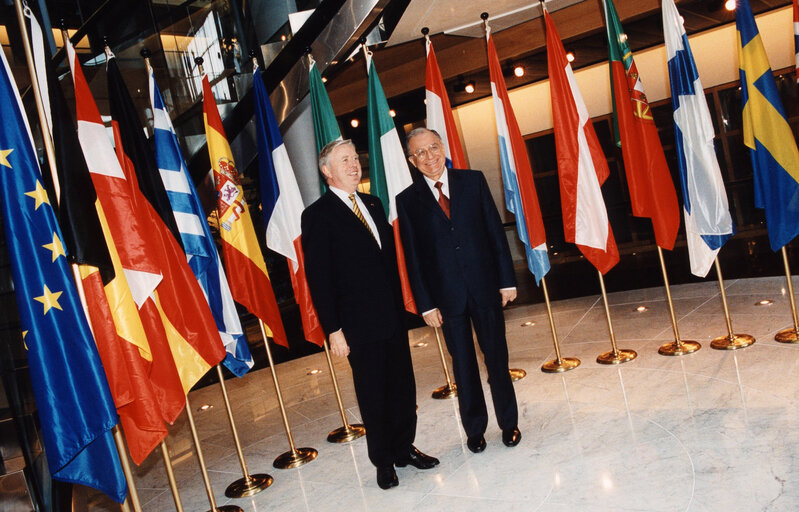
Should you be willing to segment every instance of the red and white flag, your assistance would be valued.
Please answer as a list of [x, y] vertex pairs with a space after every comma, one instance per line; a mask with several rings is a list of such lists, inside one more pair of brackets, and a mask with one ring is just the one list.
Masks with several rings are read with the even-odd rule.
[[608, 177], [609, 171], [605, 157], [595, 133], [561, 40], [549, 14], [545, 11], [547, 50], [555, 137], [565, 237], [566, 241], [575, 243], [586, 258], [604, 275], [619, 261], [619, 255], [610, 225], [600, 186]]
[[425, 91], [427, 128], [436, 131], [443, 140], [446, 152], [446, 162], [448, 167], [461, 169], [466, 168], [466, 163], [449, 101], [444, 84], [431, 41], [427, 36], [426, 41], [426, 55]]

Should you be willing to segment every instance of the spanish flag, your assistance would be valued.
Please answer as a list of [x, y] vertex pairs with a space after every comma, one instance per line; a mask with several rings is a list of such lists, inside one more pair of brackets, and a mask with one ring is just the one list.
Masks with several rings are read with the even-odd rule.
[[207, 76], [203, 80], [203, 110], [208, 149], [216, 188], [220, 236], [222, 241], [223, 257], [231, 290], [234, 300], [245, 307], [265, 324], [267, 334], [277, 343], [288, 348], [288, 343], [271, 283], [240, 182], [238, 174]]

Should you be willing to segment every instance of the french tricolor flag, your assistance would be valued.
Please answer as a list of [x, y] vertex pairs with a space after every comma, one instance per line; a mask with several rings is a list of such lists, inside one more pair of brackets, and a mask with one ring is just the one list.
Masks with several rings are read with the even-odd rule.
[[304, 334], [307, 340], [321, 346], [325, 338], [310, 296], [304, 269], [304, 258], [300, 242], [301, 232], [300, 219], [304, 206], [293, 170], [266, 89], [260, 76], [260, 69], [256, 66], [253, 72], [254, 80], [256, 130], [259, 158], [259, 171], [263, 219], [266, 227], [266, 246], [289, 259], [291, 282], [300, 311]]
[[550, 268], [546, 245], [546, 237], [530, 163], [522, 136], [510, 102], [498, 56], [489, 30], [486, 31], [487, 51], [500, 154], [500, 161], [505, 195], [506, 209], [515, 215], [518, 236], [524, 245], [528, 267], [538, 284]]
[[466, 163], [451, 108], [442, 77], [436, 58], [431, 40], [426, 36], [426, 63], [425, 86], [427, 128], [436, 131], [441, 137], [444, 143], [446, 151], [446, 163], [448, 167], [462, 169], [466, 167]]

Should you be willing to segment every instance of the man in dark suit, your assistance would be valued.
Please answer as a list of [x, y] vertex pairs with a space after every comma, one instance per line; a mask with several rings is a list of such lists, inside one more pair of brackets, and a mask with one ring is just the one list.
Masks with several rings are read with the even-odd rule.
[[330, 189], [303, 212], [301, 222], [306, 275], [314, 305], [334, 356], [348, 356], [361, 415], [365, 426], [369, 459], [377, 467], [377, 484], [384, 489], [399, 485], [394, 466], [412, 465], [419, 469], [429, 469], [440, 463], [437, 459], [424, 454], [413, 446], [417, 421], [415, 388], [393, 233], [378, 197], [356, 192], [362, 175], [359, 160], [352, 141], [330, 142], [320, 153], [319, 165]]
[[437, 132], [419, 127], [408, 134], [407, 143], [410, 161], [424, 175], [397, 196], [399, 222], [409, 278], [416, 304], [428, 326], [442, 328], [448, 350], [452, 356], [461, 418], [467, 437], [467, 446], [474, 453], [482, 452], [486, 446], [484, 435], [487, 425], [487, 410], [480, 379], [471, 327], [472, 323], [486, 364], [495, 412], [505, 446], [516, 446], [521, 438], [515, 394], [508, 367], [508, 353], [502, 307], [516, 298], [515, 277], [508, 244], [500, 218], [483, 174], [479, 171], [446, 169], [443, 141]]

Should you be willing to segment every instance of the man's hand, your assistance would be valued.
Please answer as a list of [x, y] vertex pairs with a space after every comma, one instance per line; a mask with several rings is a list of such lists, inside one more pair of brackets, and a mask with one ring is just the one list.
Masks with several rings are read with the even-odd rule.
[[329, 335], [329, 341], [331, 352], [335, 355], [339, 357], [344, 357], [350, 354], [350, 349], [348, 345], [345, 337], [342, 330], [337, 331]]
[[503, 307], [507, 305], [507, 303], [511, 302], [515, 300], [517, 296], [517, 291], [515, 287], [511, 289], [504, 289], [500, 290], [501, 298]]
[[442, 323], [443, 323], [441, 314], [438, 308], [431, 311], [423, 315], [423, 319], [428, 326], [436, 328], [441, 327]]

